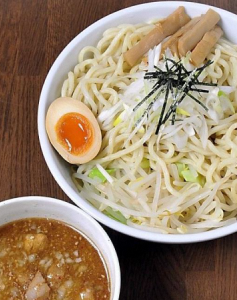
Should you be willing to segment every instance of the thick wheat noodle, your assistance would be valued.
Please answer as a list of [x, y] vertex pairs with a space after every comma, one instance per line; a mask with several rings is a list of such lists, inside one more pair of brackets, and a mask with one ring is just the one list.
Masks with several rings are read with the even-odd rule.
[[[114, 210], [118, 210], [128, 219], [127, 224], [130, 226], [156, 232], [171, 233], [201, 232], [212, 228], [224, 226], [235, 221], [237, 213], [237, 178], [236, 174], [237, 154], [237, 115], [235, 112], [232, 116], [228, 116], [217, 124], [211, 120], [207, 120], [208, 132], [209, 137], [216, 136], [216, 142], [209, 140], [205, 150], [197, 135], [189, 138], [186, 146], [181, 151], [167, 138], [157, 139], [155, 132], [155, 127], [151, 130], [127, 140], [130, 134], [124, 122], [114, 127], [114, 118], [100, 121], [103, 137], [102, 149], [96, 159], [84, 165], [79, 166], [77, 172], [73, 174], [76, 185], [81, 195], [102, 211], [111, 206]], [[86, 47], [79, 52], [78, 63], [63, 84], [61, 96], [71, 96], [85, 103], [92, 110], [96, 117], [118, 103], [120, 90], [126, 87], [134, 81], [133, 74], [145, 69], [143, 63], [137, 65], [130, 69], [123, 57], [123, 53], [129, 49], [154, 28], [154, 24], [126, 24], [106, 30], [96, 47], [90, 46]], [[207, 59], [213, 60], [213, 64], [207, 68], [204, 80], [222, 85], [232, 85], [237, 88], [237, 46], [221, 38]], [[174, 166], [176, 162], [186, 163], [193, 166], [195, 170], [205, 177], [206, 183], [204, 187], [194, 183], [186, 183], [180, 179]], [[87, 176], [97, 163], [105, 169], [116, 169], [112, 175], [113, 185], [107, 182], [98, 184]], [[237, 109], [237, 91], [231, 94], [232, 105]], [[139, 166], [145, 157], [151, 168], [143, 169]], [[123, 148], [127, 141], [127, 148]]]

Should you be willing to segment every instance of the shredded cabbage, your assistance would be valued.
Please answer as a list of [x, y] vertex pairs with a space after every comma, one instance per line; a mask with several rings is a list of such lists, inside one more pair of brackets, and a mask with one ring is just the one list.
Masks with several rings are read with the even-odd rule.
[[182, 178], [187, 182], [191, 182], [200, 184], [203, 187], [205, 184], [205, 178], [194, 169], [191, 165], [187, 165], [182, 163], [176, 163], [176, 164], [180, 178]]

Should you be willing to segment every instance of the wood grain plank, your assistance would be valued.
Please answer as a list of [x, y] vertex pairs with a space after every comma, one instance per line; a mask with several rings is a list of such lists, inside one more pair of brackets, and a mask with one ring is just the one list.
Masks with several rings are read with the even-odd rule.
[[6, 187], [10, 182], [11, 172], [9, 164], [9, 161], [11, 161], [11, 151], [12, 147], [8, 142], [6, 138], [6, 129], [5, 131], [7, 119], [6, 116], [9, 116], [9, 103], [5, 102], [0, 102], [0, 144], [1, 148], [0, 155], [0, 169], [3, 175], [1, 180], [0, 181], [0, 194], [1, 196], [0, 201], [4, 200], [9, 198], [9, 193]]
[[141, 241], [115, 232], [105, 226], [103, 226], [111, 238], [118, 252], [120, 262], [122, 277], [122, 286], [126, 287], [121, 289], [121, 299], [147, 299], [151, 300], [155, 299], [180, 300], [186, 300], [185, 271], [185, 266], [183, 258], [183, 248], [177, 245], [165, 245]]
[[[237, 236], [236, 234], [224, 238], [217, 241], [216, 259], [216, 276], [218, 284], [217, 287], [217, 292], [219, 296], [219, 299], [237, 300], [237, 287], [236, 283], [237, 267]], [[228, 294], [228, 299], [227, 297]]]
[[[10, 74], [2, 73], [0, 71], [0, 106], [3, 102], [5, 103], [10, 102], [10, 94], [13, 81], [14, 74]], [[3, 115], [2, 116], [1, 114], [0, 119], [3, 119]]]
[[187, 299], [187, 296], [185, 282], [185, 269], [183, 253], [182, 247], [178, 245], [157, 245], [156, 255], [153, 255], [154, 263], [155, 264], [158, 277], [157, 285], [156, 289], [157, 293], [157, 299], [183, 300]]
[[[220, 298], [220, 295], [218, 294], [217, 287], [218, 283], [216, 279], [216, 275], [215, 271], [189, 271], [191, 272], [187, 272], [186, 276], [187, 294], [187, 299], [190, 300], [201, 300], [199, 299], [208, 300], [219, 300], [230, 299], [228, 298]], [[200, 259], [201, 261], [201, 256]], [[226, 296], [228, 295], [227, 293]]]
[[106, 5], [101, 4], [97, 3], [93, 0], [89, 0], [86, 2], [82, 0], [77, 1], [71, 0], [67, 1], [67, 6], [65, 10], [64, 0], [48, 0], [48, 20], [47, 43], [47, 53], [46, 60], [47, 70], [52, 64], [52, 63], [67, 44], [84, 29], [99, 19], [123, 7], [122, 2], [118, 1], [107, 1]]
[[16, 61], [18, 52], [18, 44], [20, 40], [19, 37], [19, 25], [22, 8], [22, 2], [19, 0], [10, 0], [8, 1], [4, 1], [0, 2], [0, 39], [1, 43], [0, 50], [0, 73], [7, 74], [12, 74], [16, 65]]
[[[37, 115], [39, 95], [43, 82], [44, 78], [32, 76], [17, 76], [14, 81], [10, 95], [11, 101], [5, 104], [5, 110], [1, 112], [5, 120], [0, 132], [2, 137], [5, 137], [0, 160], [4, 164], [0, 167], [4, 174], [8, 174], [8, 179], [4, 185], [4, 197], [6, 200], [6, 194], [9, 198], [24, 195], [42, 195], [53, 196], [65, 199], [67, 198], [53, 180], [49, 172], [42, 156], [38, 139], [37, 124]], [[52, 181], [51, 186], [47, 183]]]
[[215, 269], [216, 250], [216, 242], [214, 241], [209, 241], [211, 242], [202, 243], [198, 243], [194, 245], [187, 245], [183, 246], [184, 256], [185, 266], [185, 270], [189, 272], [190, 271], [214, 271]]
[[45, 54], [45, 43], [47, 31], [47, 0], [34, 1], [28, 0], [23, 0], [22, 3], [22, 9], [24, 12], [21, 17], [20, 36], [19, 54], [18, 63], [18, 68], [17, 75], [23, 75], [36, 76], [40, 74], [44, 64]]

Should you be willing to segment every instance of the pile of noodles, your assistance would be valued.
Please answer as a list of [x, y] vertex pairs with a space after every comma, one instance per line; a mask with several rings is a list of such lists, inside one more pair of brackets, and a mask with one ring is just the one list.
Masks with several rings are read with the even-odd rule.
[[[205, 148], [196, 134], [188, 138], [186, 145], [180, 150], [170, 138], [162, 138], [162, 132], [157, 136], [155, 132], [156, 126], [151, 125], [131, 137], [132, 130], [125, 121], [114, 127], [114, 121], [119, 114], [122, 100], [120, 96], [135, 80], [133, 76], [145, 68], [143, 62], [130, 69], [124, 60], [123, 53], [135, 44], [155, 26], [151, 24], [141, 24], [135, 25], [125, 24], [120, 26], [106, 30], [96, 47], [89, 46], [81, 50], [78, 57], [78, 63], [63, 84], [60, 96], [70, 96], [86, 104], [98, 118], [101, 127], [103, 138], [101, 151], [95, 159], [85, 164], [78, 166], [72, 176], [81, 196], [89, 201], [100, 210], [105, 212], [109, 211], [122, 216], [126, 221], [127, 225], [146, 230], [165, 233], [191, 233], [204, 231], [236, 222], [237, 206], [237, 113], [225, 115], [218, 123], [206, 118], [208, 139]], [[209, 56], [213, 63], [206, 70], [204, 81], [230, 86], [237, 88], [237, 46], [222, 38], [216, 45]], [[186, 182], [179, 176], [176, 166], [177, 162], [190, 165], [205, 178], [205, 186], [193, 182]], [[91, 170], [96, 168], [106, 176], [106, 180], [102, 182], [89, 176]], [[237, 107], [237, 89], [229, 94], [235, 111]], [[142, 164], [144, 157], [149, 166], [144, 168]], [[109, 111], [113, 117], [105, 114], [103, 119], [103, 113]], [[104, 170], [115, 170], [110, 174]]]

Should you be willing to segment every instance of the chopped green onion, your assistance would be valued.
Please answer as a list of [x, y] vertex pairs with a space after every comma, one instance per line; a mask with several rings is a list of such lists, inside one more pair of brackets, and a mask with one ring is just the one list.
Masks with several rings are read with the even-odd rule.
[[193, 171], [191, 170], [190, 169], [188, 165], [181, 163], [176, 163], [176, 164], [178, 171], [180, 177], [182, 178], [187, 182], [191, 182], [200, 184], [202, 187], [204, 186], [206, 181], [204, 176], [203, 176], [197, 172], [194, 172], [198, 174], [195, 175]]
[[[88, 176], [92, 179], [98, 178], [102, 183], [106, 182], [107, 179], [105, 177], [97, 168], [93, 169], [92, 169], [89, 174]], [[105, 171], [109, 174], [113, 174], [115, 171], [115, 169], [109, 169]]]
[[218, 97], [219, 97], [223, 96], [228, 98], [228, 96], [224, 91], [220, 90], [218, 92]]
[[127, 220], [120, 211], [116, 211], [111, 208], [112, 207], [108, 207], [102, 212], [106, 215], [112, 219], [113, 219], [120, 222], [121, 223], [125, 224], [126, 226], [127, 224]]
[[182, 174], [182, 171], [184, 171], [186, 167], [185, 164], [181, 163], [176, 163], [176, 164], [180, 178]]

